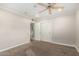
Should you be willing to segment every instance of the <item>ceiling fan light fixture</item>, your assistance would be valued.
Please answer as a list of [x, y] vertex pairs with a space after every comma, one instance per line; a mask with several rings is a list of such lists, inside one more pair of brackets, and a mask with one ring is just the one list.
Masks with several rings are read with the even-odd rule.
[[61, 12], [64, 10], [61, 8], [59, 8], [58, 11]]
[[53, 10], [57, 11], [62, 12], [64, 7], [62, 5], [55, 3], [48, 3], [48, 6], [47, 6], [44, 4], [38, 4], [40, 5], [46, 8], [46, 10], [45, 8], [42, 12], [46, 11], [47, 10], [48, 10], [49, 14], [53, 14], [52, 13]]
[[38, 18], [39, 16], [39, 14], [37, 14], [34, 16]]

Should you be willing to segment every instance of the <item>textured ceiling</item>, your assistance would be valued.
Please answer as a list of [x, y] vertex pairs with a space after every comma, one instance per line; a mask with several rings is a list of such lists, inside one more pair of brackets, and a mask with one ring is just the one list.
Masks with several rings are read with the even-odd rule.
[[[19, 15], [25, 16], [29, 16], [31, 18], [35, 18], [35, 15], [39, 13], [39, 11], [43, 10], [45, 8], [35, 3], [0, 3], [0, 8], [10, 11]], [[64, 11], [62, 12], [52, 12], [52, 15], [50, 15], [49, 16], [48, 11], [46, 11], [42, 13], [40, 13], [38, 18], [41, 19], [49, 19], [60, 16], [65, 15], [70, 15], [75, 14], [79, 6], [79, 4], [77, 3], [62, 3], [62, 4], [64, 7]]]

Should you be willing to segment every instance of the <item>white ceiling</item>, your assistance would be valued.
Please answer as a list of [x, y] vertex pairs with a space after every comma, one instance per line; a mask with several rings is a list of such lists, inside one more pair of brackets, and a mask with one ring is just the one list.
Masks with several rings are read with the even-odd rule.
[[[35, 18], [35, 15], [39, 13], [39, 10], [40, 12], [43, 8], [44, 10], [44, 7], [42, 7], [35, 3], [0, 3], [0, 8], [7, 10], [20, 15], [24, 16], [28, 16], [32, 18]], [[77, 3], [62, 3], [62, 4], [64, 7], [64, 11], [62, 12], [52, 12], [52, 15], [50, 15], [49, 16], [48, 11], [46, 11], [42, 13], [39, 14], [39, 19], [49, 19], [60, 16], [65, 15], [70, 15], [75, 14], [79, 6], [79, 4]]]

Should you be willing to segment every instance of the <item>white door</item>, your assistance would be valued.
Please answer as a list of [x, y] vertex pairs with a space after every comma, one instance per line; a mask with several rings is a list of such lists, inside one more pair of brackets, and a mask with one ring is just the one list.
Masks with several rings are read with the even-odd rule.
[[54, 34], [53, 36], [54, 32], [53, 34], [53, 28], [52, 23], [48, 22], [42, 22], [44, 23], [40, 23], [40, 40], [43, 41], [52, 42], [52, 39], [54, 39]]

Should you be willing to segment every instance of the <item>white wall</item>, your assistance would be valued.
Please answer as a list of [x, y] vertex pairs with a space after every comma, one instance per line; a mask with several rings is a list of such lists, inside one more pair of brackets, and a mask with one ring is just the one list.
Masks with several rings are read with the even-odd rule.
[[75, 41], [75, 19], [74, 15], [72, 16], [64, 16], [54, 19], [55, 23], [54, 21], [54, 33], [55, 39], [52, 41], [54, 41], [65, 44], [70, 45], [74, 45]]
[[[73, 16], [60, 16], [62, 17], [57, 17], [57, 18], [50, 20], [45, 21], [47, 20], [43, 21], [41, 21], [39, 26], [38, 24], [36, 27], [37, 29], [40, 25], [40, 32], [39, 34], [41, 42], [42, 41], [46, 41], [54, 43], [53, 42], [64, 44], [70, 45], [74, 45], [75, 39], [75, 27], [74, 29], [75, 25], [75, 17]], [[39, 30], [35, 31], [38, 32]], [[38, 37], [38, 34], [37, 35]]]
[[79, 51], [79, 11], [77, 11], [76, 18], [76, 44], [75, 44], [78, 51]]
[[26, 43], [30, 42], [30, 21], [29, 21], [26, 19], [22, 17], [8, 12], [3, 10], [0, 10], [0, 50], [10, 48], [8, 47], [12, 47], [15, 46], [19, 44]]
[[40, 40], [40, 23], [38, 22], [39, 23], [35, 23], [34, 28], [35, 32], [34, 30], [35, 34], [34, 37], [35, 35], [34, 39], [36, 40]]

